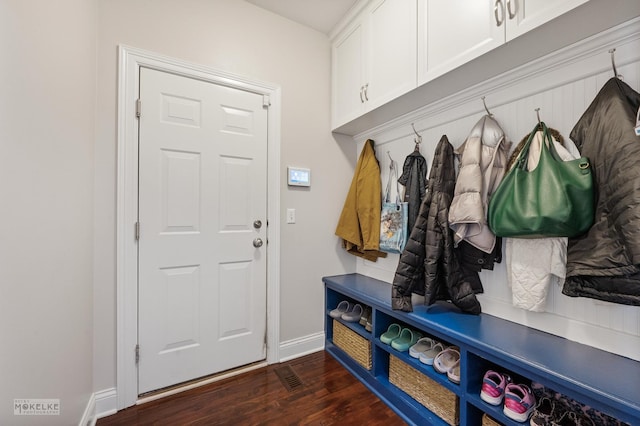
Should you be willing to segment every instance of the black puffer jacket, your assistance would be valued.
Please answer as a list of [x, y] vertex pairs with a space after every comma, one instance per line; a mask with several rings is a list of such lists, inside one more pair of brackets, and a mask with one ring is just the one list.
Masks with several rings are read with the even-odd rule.
[[464, 277], [454, 250], [453, 234], [449, 226], [448, 215], [455, 184], [454, 154], [453, 149], [445, 134], [436, 148], [427, 187], [427, 192], [420, 209], [419, 215], [406, 246], [400, 258], [393, 282], [392, 291], [392, 308], [409, 312], [413, 310], [411, 299], [412, 293], [425, 295], [425, 302], [428, 306], [439, 300], [449, 300], [465, 312], [477, 314], [481, 311], [480, 305], [470, 284]]
[[567, 273], [563, 291], [564, 295], [587, 297], [617, 303], [640, 306], [640, 137], [634, 134], [636, 115], [640, 106], [640, 94], [619, 79], [613, 77], [603, 87], [575, 126], [570, 135], [583, 156], [588, 157], [591, 161], [597, 193], [595, 221], [586, 235], [569, 239], [567, 257]]
[[404, 201], [408, 203], [408, 227], [410, 233], [419, 214], [420, 207], [426, 193], [427, 173], [427, 167], [426, 160], [421, 154], [416, 150], [406, 157], [403, 167], [403, 173], [397, 181], [405, 187], [405, 192]]

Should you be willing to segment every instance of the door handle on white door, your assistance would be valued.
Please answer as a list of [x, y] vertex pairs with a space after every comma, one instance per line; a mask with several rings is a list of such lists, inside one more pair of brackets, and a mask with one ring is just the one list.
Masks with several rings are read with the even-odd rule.
[[[496, 21], [497, 26], [501, 26], [503, 22], [504, 18], [504, 10], [502, 6], [502, 1], [500, 0], [496, 0], [494, 4], [494, 14]], [[502, 18], [499, 18], [499, 13], [498, 15], [499, 7], [501, 10]]]
[[262, 246], [263, 244], [263, 240], [261, 238], [257, 238], [253, 240], [253, 246], [256, 248], [258, 248]]
[[368, 97], [367, 93], [368, 89], [368, 84], [369, 83], [365, 84], [364, 88], [364, 92], [365, 100], [368, 101]]
[[365, 86], [361, 86], [360, 95], [361, 103], [364, 103], [363, 95], [364, 87]]

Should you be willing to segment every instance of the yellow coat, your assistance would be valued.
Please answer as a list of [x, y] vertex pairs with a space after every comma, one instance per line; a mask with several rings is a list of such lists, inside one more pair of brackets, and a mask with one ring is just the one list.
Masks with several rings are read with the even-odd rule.
[[366, 141], [357, 163], [355, 171], [336, 230], [335, 234], [343, 239], [343, 246], [348, 252], [371, 261], [376, 261], [378, 257], [386, 257], [386, 253], [379, 251], [381, 199], [381, 191], [380, 170], [373, 145], [373, 140]]

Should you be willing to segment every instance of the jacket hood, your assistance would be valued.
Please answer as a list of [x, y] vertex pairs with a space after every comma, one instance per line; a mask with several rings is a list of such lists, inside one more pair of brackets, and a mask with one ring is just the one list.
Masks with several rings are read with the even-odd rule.
[[480, 140], [483, 145], [490, 148], [494, 148], [505, 138], [505, 133], [496, 120], [486, 114], [480, 119], [472, 129], [467, 138], [467, 142], [462, 146], [456, 150], [457, 154], [462, 155], [465, 147], [468, 141], [473, 139]]

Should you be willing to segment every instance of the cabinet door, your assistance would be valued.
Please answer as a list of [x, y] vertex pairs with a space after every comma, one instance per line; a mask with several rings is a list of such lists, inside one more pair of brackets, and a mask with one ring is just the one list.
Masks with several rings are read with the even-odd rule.
[[360, 19], [351, 26], [333, 43], [332, 52], [332, 127], [336, 128], [361, 115], [364, 111], [364, 96], [363, 92], [364, 82], [363, 72], [364, 68], [364, 49], [365, 27]]
[[507, 42], [563, 14], [588, 1], [589, 0], [503, 0], [506, 6], [505, 11], [507, 16], [506, 35]]
[[503, 7], [499, 0], [420, 0], [418, 7], [418, 38], [419, 42], [418, 59], [418, 84], [423, 84], [503, 44], [505, 40], [504, 25], [505, 16]]
[[417, 87], [417, 0], [375, 0], [365, 12], [367, 21], [369, 38], [367, 44], [365, 90], [365, 104], [367, 111], [375, 108]]

